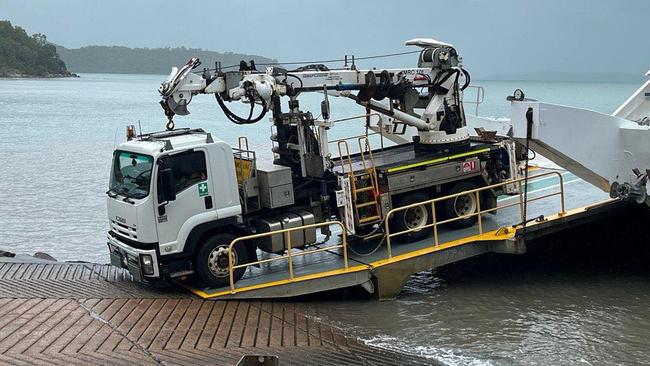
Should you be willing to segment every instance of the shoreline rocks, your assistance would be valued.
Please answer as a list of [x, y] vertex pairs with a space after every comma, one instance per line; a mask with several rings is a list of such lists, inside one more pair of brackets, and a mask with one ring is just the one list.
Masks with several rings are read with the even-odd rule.
[[71, 72], [63, 73], [52, 74], [36, 75], [27, 74], [16, 71], [12, 71], [8, 72], [4, 72], [0, 73], [0, 78], [11, 79], [40, 79], [63, 78], [79, 78], [80, 76], [76, 74]]
[[0, 250], [0, 257], [5, 257], [12, 258], [16, 256], [16, 254], [15, 253], [2, 250]]

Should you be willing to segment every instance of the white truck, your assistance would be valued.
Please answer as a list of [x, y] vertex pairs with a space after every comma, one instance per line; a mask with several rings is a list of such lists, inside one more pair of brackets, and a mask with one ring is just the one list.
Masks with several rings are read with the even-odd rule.
[[[362, 242], [381, 242], [384, 217], [390, 209], [515, 178], [521, 153], [510, 139], [469, 137], [462, 102], [462, 92], [469, 84], [469, 73], [462, 68], [461, 59], [452, 45], [430, 39], [415, 39], [406, 44], [420, 46], [418, 67], [386, 70], [358, 70], [354, 62], [340, 69], [329, 69], [323, 65], [308, 65], [291, 71], [274, 66], [258, 72], [253, 62], [242, 62], [238, 70], [230, 71], [220, 67], [194, 72], [200, 62], [194, 58], [179, 70], [175, 68], [160, 89], [163, 109], [168, 118], [167, 131], [137, 135], [133, 126], [128, 127], [127, 140], [115, 149], [107, 200], [110, 226], [108, 241], [112, 265], [128, 269], [137, 280], [155, 281], [195, 274], [202, 283], [216, 288], [229, 284], [229, 252], [234, 265], [255, 261], [259, 250], [271, 253], [282, 253], [288, 249], [282, 235], [272, 235], [257, 242], [239, 242], [230, 254], [229, 246], [236, 237], [335, 220], [343, 222], [351, 237]], [[243, 126], [261, 121], [269, 111], [273, 132], [273, 164], [261, 164], [244, 143], [237, 148], [200, 129], [174, 129], [173, 115], [188, 115], [187, 106], [196, 94], [214, 94], [225, 114], [232, 122]], [[365, 124], [387, 139], [403, 143], [372, 150], [367, 136], [357, 137], [358, 151], [351, 154], [348, 139], [329, 141], [327, 131], [337, 123], [330, 119], [329, 96], [350, 97], [366, 110]], [[433, 219], [428, 206], [422, 204], [392, 217], [390, 224], [399, 230], [416, 229], [402, 238], [405, 242], [423, 240], [431, 230], [416, 230]], [[476, 212], [479, 203], [472, 193], [441, 205], [438, 217], [461, 217]], [[298, 95], [308, 92], [323, 93], [321, 119], [300, 110]], [[299, 250], [316, 243], [316, 229], [297, 230], [291, 234], [292, 249]], [[480, 197], [482, 208], [496, 207], [497, 195], [514, 192], [488, 191]], [[225, 102], [250, 103], [250, 113], [243, 117], [232, 112]], [[412, 142], [404, 143], [400, 136], [408, 128], [418, 129]], [[474, 225], [476, 215], [452, 223], [458, 228]], [[282, 111], [281, 97], [288, 97], [289, 110]], [[243, 276], [244, 268], [234, 272], [235, 281]], [[331, 156], [330, 146], [337, 146], [338, 154]]]

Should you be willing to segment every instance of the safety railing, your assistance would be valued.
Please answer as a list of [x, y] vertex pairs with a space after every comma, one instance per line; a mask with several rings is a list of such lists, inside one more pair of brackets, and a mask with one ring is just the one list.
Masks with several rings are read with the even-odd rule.
[[232, 148], [235, 161], [238, 183], [242, 184], [245, 179], [249, 178], [249, 175], [254, 174], [256, 169], [256, 155], [255, 151], [250, 150], [247, 137], [242, 136], [238, 138], [238, 148]]
[[[348, 174], [353, 174], [354, 172], [353, 163], [351, 158], [350, 149], [347, 139], [337, 140], [337, 147], [339, 154], [339, 163], [341, 167], [341, 172], [345, 174], [345, 166], [347, 163], [348, 169]], [[343, 147], [345, 150], [345, 155], [344, 152]]]
[[[385, 228], [388, 259], [392, 258], [392, 246], [391, 239], [394, 237], [430, 228], [433, 230], [434, 241], [435, 245], [439, 245], [439, 237], [438, 226], [455, 221], [477, 216], [478, 235], [482, 235], [484, 231], [483, 227], [482, 214], [514, 206], [520, 206], [520, 214], [522, 223], [527, 220], [524, 213], [524, 204], [540, 200], [546, 198], [558, 195], [560, 196], [561, 215], [565, 214], [564, 184], [563, 177], [560, 172], [552, 171], [534, 176], [528, 178], [528, 183], [550, 175], [556, 175], [559, 179], [559, 191], [524, 199], [522, 184], [526, 178], [516, 179], [454, 194], [391, 209], [386, 215], [385, 224]], [[391, 233], [389, 223], [391, 218], [398, 212], [421, 206], [424, 205], [431, 205], [432, 222], [421, 226], [400, 231], [395, 233]], [[441, 221], [437, 221], [436, 214], [436, 203], [453, 199], [467, 195], [474, 195], [476, 206], [475, 212], [447, 219]], [[518, 202], [503, 205], [488, 209], [483, 210], [480, 205], [480, 198], [481, 192], [501, 187], [510, 184], [519, 184]]]
[[[337, 144], [341, 141], [344, 141], [356, 139], [363, 137], [367, 137], [375, 135], [379, 135], [380, 141], [380, 148], [383, 149], [384, 147], [383, 119], [383, 116], [378, 113], [374, 112], [372, 113], [344, 118], [328, 121], [331, 123], [336, 123], [355, 120], [357, 119], [366, 118], [368, 126], [366, 126], [366, 133], [362, 135], [357, 135], [328, 141], [328, 144]], [[375, 132], [369, 133], [368, 130], [370, 123], [370, 117], [378, 117], [378, 122], [377, 127], [379, 128], [379, 132]]]
[[463, 100], [463, 103], [468, 104], [475, 104], [475, 111], [474, 115], [478, 115], [479, 109], [479, 105], [483, 103], [485, 94], [484, 88], [483, 86], [475, 85], [469, 85], [468, 88], [476, 89], [476, 100]]
[[[238, 243], [261, 238], [269, 236], [283, 234], [286, 245], [286, 254], [280, 255], [279, 256], [241, 264], [233, 265], [233, 256], [229, 254], [229, 277], [231, 294], [236, 292], [234, 277], [234, 270], [241, 268], [245, 268], [281, 260], [288, 260], [288, 277], [289, 281], [294, 281], [294, 267], [293, 258], [310, 254], [334, 250], [335, 249], [342, 249], [343, 263], [344, 269], [348, 269], [347, 236], [344, 225], [339, 221], [329, 221], [319, 223], [284, 229], [268, 232], [239, 237], [231, 242], [229, 248], [229, 253], [232, 253], [234, 246]], [[309, 229], [314, 229], [333, 225], [338, 225], [341, 229], [341, 243], [324, 246], [320, 246], [316, 249], [303, 250], [292, 254], [291, 233], [294, 231]]]
[[349, 121], [362, 118], [369, 118], [374, 116], [378, 117], [380, 123], [383, 119], [383, 115], [380, 115], [382, 114], [375, 112], [371, 113], [343, 118], [329, 121], [331, 123], [336, 123], [340, 122]]
[[[371, 133], [363, 134], [359, 135], [355, 135], [348, 137], [328, 141], [328, 144], [334, 144], [336, 143], [337, 145], [343, 142], [345, 142], [361, 138], [366, 138], [370, 136], [378, 135], [383, 136], [383, 134], [379, 132], [373, 132]], [[380, 147], [383, 148], [383, 147], [384, 146]]]

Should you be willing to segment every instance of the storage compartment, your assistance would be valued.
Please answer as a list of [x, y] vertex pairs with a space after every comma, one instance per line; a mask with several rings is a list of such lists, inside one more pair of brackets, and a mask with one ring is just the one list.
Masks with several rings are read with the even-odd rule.
[[[256, 229], [258, 233], [275, 231], [290, 228], [296, 228], [301, 226], [310, 225], [315, 223], [315, 219], [312, 213], [303, 210], [299, 210], [294, 212], [287, 212], [280, 216], [276, 216], [264, 217], [253, 221], [253, 225]], [[272, 253], [283, 253], [287, 248], [286, 237], [286, 233], [280, 233], [265, 237], [260, 238], [257, 243], [258, 248], [264, 251]], [[301, 248], [308, 244], [313, 244], [316, 240], [316, 232], [315, 228], [308, 228], [290, 232], [291, 248]]]
[[294, 204], [293, 185], [291, 184], [279, 185], [281, 186], [270, 187], [267, 189], [262, 191], [263, 193], [260, 198], [261, 198], [262, 206], [268, 208], [276, 208]]
[[257, 168], [260, 201], [263, 208], [276, 208], [294, 204], [294, 196], [291, 172], [291, 168], [283, 166], [270, 164]]

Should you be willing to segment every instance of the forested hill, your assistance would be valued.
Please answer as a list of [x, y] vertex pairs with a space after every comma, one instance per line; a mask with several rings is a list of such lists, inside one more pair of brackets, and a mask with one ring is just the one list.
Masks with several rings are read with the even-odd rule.
[[241, 60], [253, 60], [257, 63], [271, 63], [277, 61], [262, 56], [241, 54], [227, 52], [223, 53], [199, 49], [185, 48], [132, 48], [116, 46], [88, 46], [75, 49], [70, 49], [57, 45], [57, 51], [70, 70], [77, 73], [117, 73], [140, 74], [168, 74], [173, 66], [182, 66], [190, 57], [198, 57], [202, 63], [202, 67], [214, 67], [215, 61], [221, 61], [223, 66], [239, 64]]
[[75, 76], [67, 71], [65, 63], [58, 57], [55, 46], [48, 42], [45, 35], [39, 33], [29, 36], [23, 28], [17, 26], [15, 27], [8, 21], [0, 21], [0, 77], [54, 77]]

